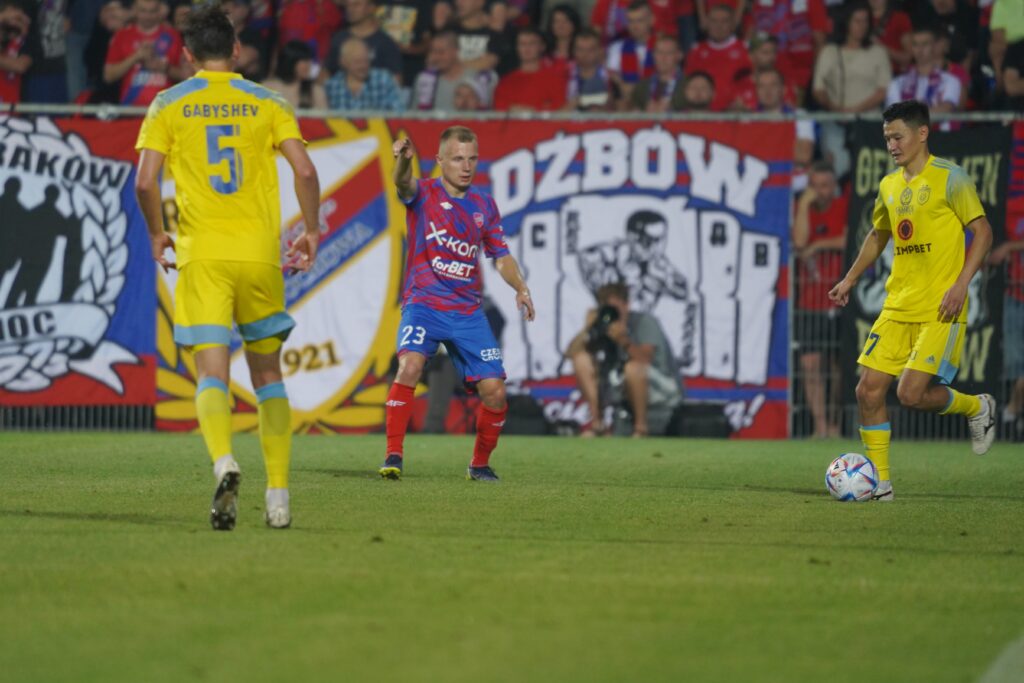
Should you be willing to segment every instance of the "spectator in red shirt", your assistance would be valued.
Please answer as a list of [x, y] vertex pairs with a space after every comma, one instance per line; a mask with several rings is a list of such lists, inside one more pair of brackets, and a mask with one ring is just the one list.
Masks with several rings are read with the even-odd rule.
[[544, 42], [541, 33], [535, 28], [527, 27], [519, 30], [516, 40], [516, 50], [520, 67], [501, 78], [496, 89], [494, 108], [498, 111], [553, 111], [562, 108], [565, 103], [566, 91], [566, 76], [564, 70], [544, 65], [542, 61]]
[[641, 79], [648, 77], [654, 72], [653, 51], [654, 38], [653, 25], [653, 14], [645, 0], [634, 0], [629, 5], [627, 12], [628, 36], [611, 44], [607, 50], [606, 66], [615, 76], [623, 93], [624, 99], [628, 100], [632, 89]]
[[22, 75], [31, 67], [32, 59], [27, 53], [27, 39], [31, 21], [30, 17], [25, 13], [17, 0], [3, 0], [0, 4], [0, 104], [19, 103]]
[[278, 11], [278, 23], [277, 27], [278, 45], [281, 46], [293, 40], [299, 40], [307, 43], [314, 49], [318, 65], [322, 65], [328, 55], [332, 35], [342, 26], [343, 16], [339, 6], [341, 0], [283, 0]]
[[160, 0], [135, 0], [133, 7], [135, 21], [114, 34], [108, 51], [103, 73], [104, 80], [108, 83], [120, 82], [120, 103], [124, 105], [147, 106], [159, 92], [181, 77], [182, 41], [179, 32], [163, 21], [166, 8]]
[[810, 83], [817, 54], [824, 45], [831, 29], [828, 15], [823, 0], [753, 0], [751, 10], [752, 30], [769, 33], [779, 40], [779, 61], [778, 66], [786, 77], [787, 82], [791, 82], [802, 92], [806, 92]]
[[802, 371], [805, 400], [814, 420], [814, 436], [820, 438], [838, 436], [837, 414], [827, 409], [838, 405], [839, 385], [838, 362], [838, 311], [828, 297], [829, 288], [842, 277], [843, 255], [846, 243], [848, 196], [840, 191], [834, 171], [827, 162], [817, 162], [811, 166], [808, 186], [797, 202], [792, 231], [792, 241], [798, 260], [797, 278], [796, 337], [800, 354], [799, 363]]
[[[746, 111], [758, 111], [758, 98], [755, 77], [758, 72], [765, 70], [774, 70], [779, 72], [781, 79], [786, 78], [781, 73], [777, 64], [778, 42], [774, 36], [762, 33], [757, 33], [750, 39], [749, 53], [752, 65], [752, 73], [743, 74], [735, 83], [735, 91], [736, 97], [731, 108]], [[789, 83], [783, 82], [783, 89], [782, 102], [786, 106], [795, 108], [800, 98], [800, 93]]]
[[688, 75], [700, 71], [710, 75], [714, 83], [715, 97], [711, 104], [712, 111], [724, 111], [734, 102], [736, 81], [753, 68], [746, 46], [734, 36], [736, 25], [734, 10], [726, 4], [716, 4], [708, 10], [708, 39], [697, 43], [686, 58], [685, 68]]
[[872, 40], [886, 49], [890, 57], [893, 74], [901, 74], [908, 69], [911, 63], [911, 54], [910, 37], [912, 26], [910, 18], [908, 14], [892, 7], [892, 0], [868, 0], [871, 13], [871, 30]]

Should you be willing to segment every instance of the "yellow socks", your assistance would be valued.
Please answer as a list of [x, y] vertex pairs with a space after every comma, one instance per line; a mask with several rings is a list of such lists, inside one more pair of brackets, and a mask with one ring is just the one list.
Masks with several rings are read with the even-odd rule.
[[231, 453], [231, 438], [232, 434], [230, 405], [228, 399], [227, 386], [219, 379], [208, 377], [200, 381], [197, 389], [196, 404], [199, 425], [211, 459], [215, 462], [220, 458]]
[[286, 489], [288, 484], [291, 438], [291, 418], [290, 407], [283, 383], [278, 382], [261, 387], [256, 391], [258, 400], [259, 432], [267, 476], [267, 488], [272, 489]]
[[880, 481], [890, 481], [889, 453], [891, 434], [891, 427], [889, 421], [881, 424], [861, 427], [860, 434], [866, 451], [865, 455], [873, 461], [879, 474]]
[[977, 396], [964, 394], [947, 387], [950, 395], [948, 404], [939, 414], [962, 414], [969, 418], [977, 416], [982, 410], [981, 400]]

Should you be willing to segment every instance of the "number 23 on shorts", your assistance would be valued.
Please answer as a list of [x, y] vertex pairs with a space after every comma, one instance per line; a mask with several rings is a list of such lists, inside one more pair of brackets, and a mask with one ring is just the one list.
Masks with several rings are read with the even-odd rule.
[[415, 326], [407, 325], [402, 328], [402, 335], [400, 343], [400, 346], [405, 346], [410, 343], [414, 345], [422, 345], [424, 341], [426, 332], [425, 328], [421, 326]]

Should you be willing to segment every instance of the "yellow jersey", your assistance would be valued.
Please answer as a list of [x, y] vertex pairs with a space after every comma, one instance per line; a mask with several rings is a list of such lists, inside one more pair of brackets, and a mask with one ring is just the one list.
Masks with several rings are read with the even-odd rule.
[[163, 153], [175, 186], [180, 231], [176, 239], [176, 259], [180, 267], [194, 260], [229, 260], [280, 264], [280, 205], [276, 150], [285, 139], [302, 139], [292, 108], [281, 95], [233, 73], [201, 71], [194, 76], [158, 94], [150, 107], [140, 130], [136, 150], [148, 149]]
[[[886, 283], [887, 295], [881, 317], [904, 322], [927, 322], [937, 320], [939, 307], [944, 295], [961, 273], [965, 259], [965, 225], [985, 214], [973, 182], [961, 168], [946, 160], [930, 156], [922, 172], [907, 183], [901, 168], [881, 179], [873, 214], [874, 229], [892, 233], [894, 255], [892, 271]], [[966, 301], [958, 321], [963, 322], [967, 316]]]

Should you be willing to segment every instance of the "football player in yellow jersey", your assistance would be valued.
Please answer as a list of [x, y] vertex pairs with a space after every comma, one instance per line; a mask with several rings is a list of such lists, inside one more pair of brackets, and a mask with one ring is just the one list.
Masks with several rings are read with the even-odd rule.
[[[287, 528], [291, 522], [288, 487], [291, 434], [290, 408], [281, 375], [280, 347], [295, 323], [285, 310], [281, 257], [279, 190], [275, 152], [280, 152], [294, 170], [296, 194], [306, 228], [287, 253], [287, 268], [306, 271], [315, 261], [319, 238], [319, 182], [290, 106], [279, 95], [232, 72], [240, 50], [232, 24], [218, 4], [191, 12], [184, 31], [185, 55], [197, 70], [196, 76], [162, 92], [154, 99], [139, 133], [136, 194], [150, 233], [154, 259], [166, 269], [177, 267], [179, 274], [175, 292], [174, 342], [193, 351], [198, 373], [196, 402], [200, 428], [212, 460], [217, 484], [211, 508], [212, 528], [229, 531], [235, 524], [240, 473], [231, 448], [231, 418], [228, 393], [229, 343], [233, 320], [238, 324], [258, 402], [260, 438], [267, 472], [266, 523], [273, 528]], [[165, 159], [175, 182], [180, 227], [176, 245], [163, 228], [160, 175]], [[165, 256], [168, 249], [175, 251], [174, 263]]]
[[[870, 332], [858, 361], [862, 368], [856, 392], [861, 420], [861, 436], [869, 457], [876, 463], [880, 480], [873, 499], [887, 502], [893, 499], [889, 462], [890, 427], [886, 407], [886, 395], [894, 377], [900, 377], [896, 392], [903, 406], [946, 414], [961, 414], [967, 416], [974, 453], [981, 455], [989, 450], [995, 433], [995, 401], [991, 395], [969, 396], [948, 387], [958, 369], [966, 324], [968, 284], [983, 263], [992, 243], [992, 232], [971, 179], [951, 162], [931, 156], [928, 149], [930, 118], [927, 106], [915, 100], [892, 104], [883, 112], [883, 132], [888, 150], [898, 169], [881, 180], [873, 216], [874, 227], [846, 276], [828, 294], [839, 305], [847, 304], [849, 293], [865, 270], [875, 262], [891, 238], [894, 242], [894, 259], [883, 309]], [[972, 245], [965, 255], [965, 229], [973, 233]]]

